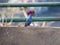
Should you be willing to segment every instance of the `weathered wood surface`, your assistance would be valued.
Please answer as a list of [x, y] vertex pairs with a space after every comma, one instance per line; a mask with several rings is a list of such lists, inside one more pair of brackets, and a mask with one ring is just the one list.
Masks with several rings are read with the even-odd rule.
[[52, 28], [42, 28], [36, 27], [38, 28], [34, 27], [26, 27], [28, 28], [24, 27], [25, 28], [20, 27], [16, 27], [10, 28], [12, 27], [7, 28], [9, 27], [5, 28], [7, 27], [3, 28], [0, 27], [0, 45], [60, 45], [60, 29]]

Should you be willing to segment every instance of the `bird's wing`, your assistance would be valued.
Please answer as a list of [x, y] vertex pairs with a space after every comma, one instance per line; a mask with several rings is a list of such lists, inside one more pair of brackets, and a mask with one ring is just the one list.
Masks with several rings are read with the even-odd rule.
[[31, 24], [32, 20], [32, 16], [30, 14], [26, 20], [25, 25], [25, 26], [29, 26]]

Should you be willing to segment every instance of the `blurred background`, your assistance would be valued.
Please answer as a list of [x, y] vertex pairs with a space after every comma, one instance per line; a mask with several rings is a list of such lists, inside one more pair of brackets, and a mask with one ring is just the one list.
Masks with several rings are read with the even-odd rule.
[[[36, 10], [35, 11], [35, 17], [60, 17], [60, 7], [29, 7], [25, 10], [28, 11], [32, 9]], [[3, 17], [1, 18], [6, 17], [12, 18], [17, 17], [25, 17], [23, 12], [22, 14], [20, 8], [21, 7], [15, 7], [13, 8], [0, 8], [0, 17]], [[38, 3], [43, 2], [60, 2], [60, 0], [0, 0], [0, 3], [25, 3], [32, 2], [30, 3], [36, 2], [40, 2]], [[54, 21], [50, 22], [35, 22], [31, 24], [35, 24], [32, 26], [36, 26], [47, 27], [60, 27], [60, 21]], [[13, 24], [12, 20], [10, 23], [4, 23], [2, 20], [2, 24], [0, 21], [0, 25], [2, 28], [5, 24], [8, 28], [9, 27], [22, 26], [24, 26], [24, 22], [21, 23], [21, 22], [16, 23], [15, 21]], [[8, 25], [7, 26], [7, 24], [8, 24]]]

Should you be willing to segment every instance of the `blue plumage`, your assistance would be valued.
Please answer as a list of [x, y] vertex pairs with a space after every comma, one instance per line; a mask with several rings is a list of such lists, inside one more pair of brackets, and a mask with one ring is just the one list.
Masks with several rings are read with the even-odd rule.
[[25, 27], [29, 26], [31, 24], [32, 20], [32, 14], [30, 14], [27, 18], [25, 23]]

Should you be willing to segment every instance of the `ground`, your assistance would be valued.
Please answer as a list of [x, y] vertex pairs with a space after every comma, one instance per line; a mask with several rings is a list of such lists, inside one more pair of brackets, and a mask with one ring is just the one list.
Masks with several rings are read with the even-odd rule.
[[0, 27], [0, 45], [60, 45], [60, 28], [48, 28], [34, 27], [2, 27], [4, 28]]

